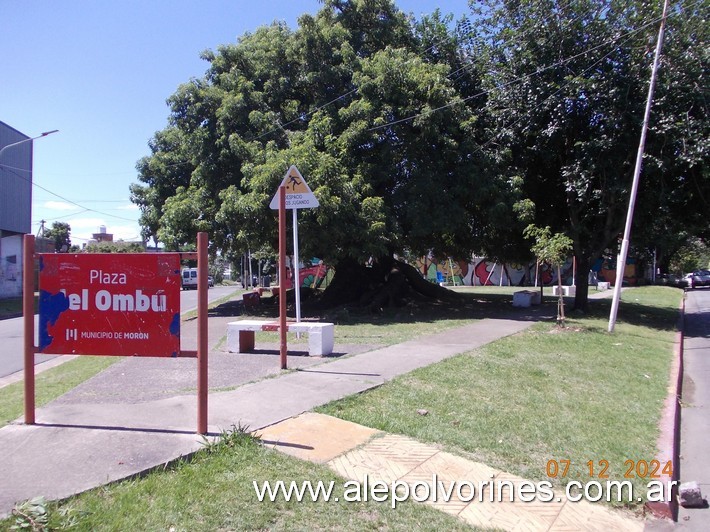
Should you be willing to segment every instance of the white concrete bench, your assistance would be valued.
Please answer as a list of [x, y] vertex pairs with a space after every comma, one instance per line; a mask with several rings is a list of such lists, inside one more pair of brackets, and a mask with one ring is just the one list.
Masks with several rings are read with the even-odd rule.
[[[227, 348], [229, 352], [243, 353], [253, 351], [255, 347], [255, 332], [265, 331], [270, 332], [279, 332], [279, 321], [267, 320], [241, 320], [227, 323]], [[319, 356], [332, 354], [334, 344], [334, 324], [330, 323], [310, 322], [287, 322], [287, 332], [305, 333], [308, 335], [309, 351], [309, 356]]]
[[[572, 285], [573, 286], [568, 286], [564, 285], [566, 286], [562, 286], [562, 295], [566, 297], [574, 297], [576, 294], [576, 286]], [[555, 285], [552, 288], [553, 296], [559, 296], [559, 286]]]
[[522, 290], [514, 292], [513, 297], [513, 306], [520, 307], [529, 307], [532, 305], [539, 305], [541, 302], [540, 290]]
[[611, 289], [610, 288], [610, 283], [608, 282], [598, 282], [596, 289], [599, 291], [603, 291]]

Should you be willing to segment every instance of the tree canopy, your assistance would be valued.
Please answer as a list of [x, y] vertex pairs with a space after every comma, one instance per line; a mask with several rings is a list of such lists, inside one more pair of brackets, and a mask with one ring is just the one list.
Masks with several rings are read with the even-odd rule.
[[[390, 268], [387, 259], [407, 253], [469, 258], [473, 251], [506, 261], [531, 258], [522, 230], [530, 223], [569, 235], [578, 263], [578, 307], [586, 305], [586, 274], [591, 262], [612, 246], [622, 229], [660, 11], [640, 1], [482, 0], [470, 19], [457, 22], [437, 12], [418, 21], [400, 12], [390, 0], [325, 0], [318, 14], [301, 16], [296, 30], [278, 22], [242, 36], [238, 41], [201, 54], [209, 65], [204, 76], [181, 85], [168, 100], [170, 114], [167, 126], [150, 140], [151, 155], [138, 162], [140, 184], [131, 185], [132, 200], [140, 206], [143, 235], [175, 249], [194, 241], [197, 231], [209, 231], [212, 249], [228, 257], [250, 248], [276, 247], [276, 218], [268, 205], [290, 164], [297, 165], [322, 206], [299, 214], [302, 255], [321, 257], [341, 271], [372, 258]], [[682, 226], [689, 235], [707, 235], [706, 204], [710, 191], [707, 169], [707, 106], [705, 102], [708, 30], [701, 1], [675, 5], [669, 24], [641, 195], [639, 245], [648, 247]]]
[[65, 222], [53, 222], [50, 229], [45, 230], [44, 237], [53, 241], [55, 250], [57, 252], [68, 252], [72, 246], [71, 243], [71, 228], [69, 224]]
[[[521, 177], [526, 217], [540, 226], [550, 226], [572, 237], [577, 265], [577, 307], [586, 308], [588, 267], [608, 248], [615, 248], [624, 225], [660, 16], [660, 4], [611, 0], [581, 0], [569, 3], [556, 0], [522, 0], [518, 2], [483, 0], [472, 32], [488, 98], [487, 108], [492, 115], [491, 148], [506, 164], [509, 175]], [[668, 21], [662, 66], [646, 149], [645, 166], [635, 227], [637, 244], [654, 246], [659, 237], [682, 226], [693, 234], [706, 234], [710, 226], [705, 215], [710, 184], [707, 172], [707, 105], [701, 80], [707, 77], [708, 30], [701, 1], [675, 5]]]

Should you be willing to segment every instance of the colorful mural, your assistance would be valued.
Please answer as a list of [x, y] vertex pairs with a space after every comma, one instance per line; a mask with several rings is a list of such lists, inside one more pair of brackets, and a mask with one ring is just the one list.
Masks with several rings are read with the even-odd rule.
[[[450, 259], [438, 259], [431, 257], [420, 257], [414, 265], [426, 279], [432, 282], [450, 285], [485, 286], [525, 286], [542, 285], [546, 286], [557, 284], [557, 269], [548, 264], [541, 264], [537, 270], [534, 263], [526, 264], [520, 264], [516, 263], [506, 264], [490, 260], [483, 257], [473, 257], [472, 262], [460, 261], [454, 261]], [[615, 281], [616, 265], [606, 260], [599, 259], [593, 266], [592, 270], [599, 281], [608, 281], [613, 285]], [[573, 285], [574, 266], [573, 259], [569, 258], [563, 266], [561, 272], [563, 285]], [[634, 259], [628, 259], [624, 276], [625, 283], [637, 284], [636, 265]]]
[[[299, 286], [305, 288], [325, 288], [330, 282], [334, 274], [333, 269], [318, 259], [314, 259], [309, 263], [303, 264], [299, 269], [299, 275], [300, 281]], [[284, 283], [287, 289], [292, 287], [292, 275], [289, 268], [287, 268], [287, 279]]]

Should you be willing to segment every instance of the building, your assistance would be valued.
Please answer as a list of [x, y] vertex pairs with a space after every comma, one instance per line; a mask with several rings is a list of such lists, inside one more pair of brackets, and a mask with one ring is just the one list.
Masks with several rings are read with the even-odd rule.
[[103, 225], [99, 227], [99, 232], [92, 234], [92, 241], [89, 243], [113, 242], [113, 234], [107, 233], [106, 226]]
[[22, 250], [23, 235], [31, 232], [32, 172], [32, 139], [0, 121], [0, 298], [20, 297], [22, 293], [22, 275], [23, 267]]

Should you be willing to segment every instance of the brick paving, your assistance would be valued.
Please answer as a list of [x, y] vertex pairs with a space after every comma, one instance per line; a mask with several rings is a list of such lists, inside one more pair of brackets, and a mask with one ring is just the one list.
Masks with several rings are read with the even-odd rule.
[[[552, 502], [524, 502], [517, 500], [510, 502], [508, 492], [504, 489], [501, 503], [496, 492], [491, 503], [491, 484], [520, 486], [524, 479], [442, 450], [434, 445], [422, 443], [404, 436], [386, 433], [326, 415], [314, 413], [305, 413], [257, 431], [267, 446], [299, 458], [326, 464], [344, 479], [363, 482], [366, 476], [371, 487], [377, 480], [391, 486], [397, 481], [406, 483], [411, 487], [418, 485], [417, 498], [441, 511], [454, 515], [473, 526], [518, 531], [643, 531], [645, 521], [625, 512], [615, 510], [603, 505], [583, 501], [575, 502], [567, 500], [564, 493], [555, 492]], [[440, 487], [436, 501], [425, 497], [427, 492], [434, 494], [432, 484], [435, 480]], [[456, 486], [449, 500], [442, 494], [452, 486]], [[471, 493], [469, 481], [476, 489], [483, 485], [482, 493]]]

